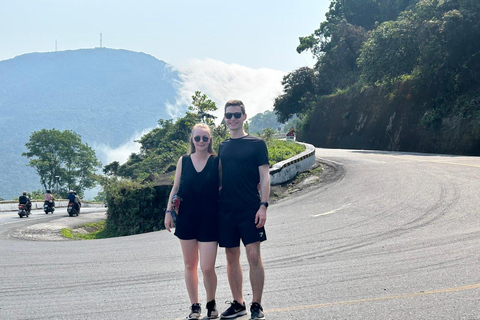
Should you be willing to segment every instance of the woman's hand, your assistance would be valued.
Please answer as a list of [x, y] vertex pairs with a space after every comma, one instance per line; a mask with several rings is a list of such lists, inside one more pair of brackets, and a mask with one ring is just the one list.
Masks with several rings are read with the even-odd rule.
[[171, 228], [175, 227], [174, 226], [174, 223], [173, 218], [170, 212], [166, 212], [165, 214], [164, 223], [166, 229], [170, 232], [171, 232]]

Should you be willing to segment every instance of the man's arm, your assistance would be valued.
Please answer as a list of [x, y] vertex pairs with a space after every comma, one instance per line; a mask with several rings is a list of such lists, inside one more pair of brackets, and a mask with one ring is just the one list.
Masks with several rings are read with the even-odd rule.
[[[266, 164], [258, 167], [260, 178], [260, 190], [261, 202], [268, 202], [270, 193], [270, 181], [269, 166], [270, 165]], [[266, 213], [267, 209], [265, 205], [260, 205], [260, 206], [255, 217], [255, 222], [258, 229], [264, 226], [266, 221]]]

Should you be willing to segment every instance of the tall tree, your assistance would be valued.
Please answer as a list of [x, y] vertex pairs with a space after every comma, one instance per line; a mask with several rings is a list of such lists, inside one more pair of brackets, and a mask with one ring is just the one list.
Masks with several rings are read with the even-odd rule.
[[29, 165], [35, 169], [40, 177], [40, 181], [44, 189], [54, 189], [63, 194], [64, 194], [70, 189], [74, 189], [81, 195], [85, 189], [91, 188], [96, 185], [95, 172], [101, 164], [98, 160], [92, 148], [86, 144], [82, 143], [80, 135], [70, 130], [61, 131], [54, 129], [44, 129], [32, 133], [29, 140], [25, 145], [28, 151], [21, 154], [29, 159]]

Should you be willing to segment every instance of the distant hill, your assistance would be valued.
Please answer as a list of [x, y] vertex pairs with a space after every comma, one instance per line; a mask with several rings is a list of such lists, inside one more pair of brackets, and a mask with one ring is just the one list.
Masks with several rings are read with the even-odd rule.
[[169, 64], [143, 53], [102, 48], [45, 53], [34, 53], [22, 55], [9, 60], [0, 61], [0, 198], [10, 199], [19, 195], [22, 190], [40, 190], [39, 179], [34, 170], [25, 166], [27, 159], [21, 156], [31, 133], [44, 128], [48, 129], [55, 128], [60, 130], [71, 129], [82, 136], [82, 140], [90, 145], [105, 144], [114, 147], [123, 143], [135, 133], [156, 126], [158, 120], [171, 118], [167, 111], [166, 105], [175, 103], [180, 76]]

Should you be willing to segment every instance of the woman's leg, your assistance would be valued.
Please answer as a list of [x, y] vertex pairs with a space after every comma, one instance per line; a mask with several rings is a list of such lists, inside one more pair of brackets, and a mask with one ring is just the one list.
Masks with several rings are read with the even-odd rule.
[[200, 260], [201, 268], [203, 275], [204, 285], [206, 290], [207, 302], [215, 299], [217, 284], [217, 277], [215, 269], [215, 265], [217, 252], [217, 242], [200, 242], [198, 243], [200, 254]]
[[185, 281], [187, 289], [191, 304], [199, 303], [198, 288], [198, 273], [197, 268], [199, 259], [198, 254], [199, 248], [197, 240], [180, 240], [182, 249], [185, 269], [184, 276], [185, 274]]

